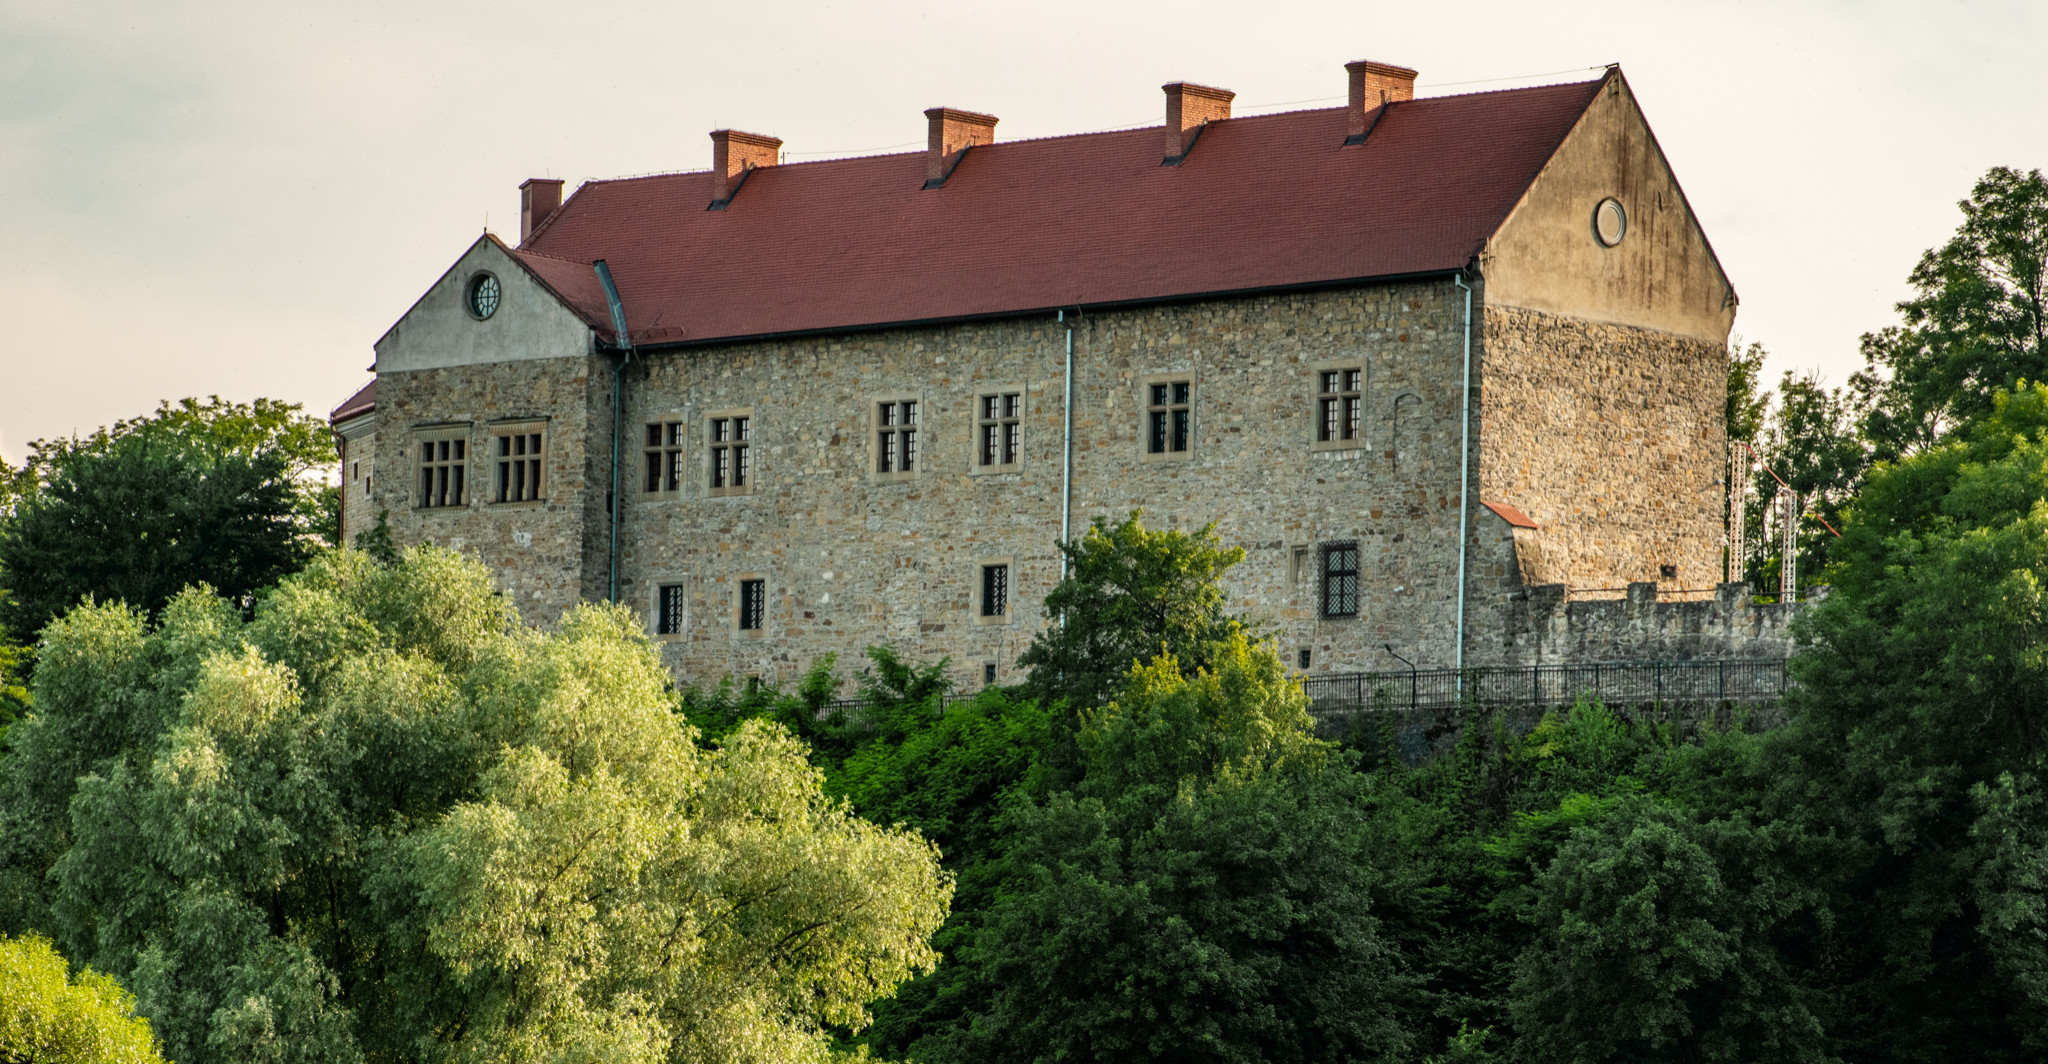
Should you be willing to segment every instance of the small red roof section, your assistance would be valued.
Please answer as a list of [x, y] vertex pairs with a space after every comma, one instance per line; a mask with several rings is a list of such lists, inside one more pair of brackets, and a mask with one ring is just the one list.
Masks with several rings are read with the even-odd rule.
[[587, 183], [513, 254], [579, 315], [609, 335], [609, 313], [589, 264], [606, 258], [620, 288], [629, 330], [637, 343], [699, 342], [1278, 289], [1441, 272], [1465, 268], [1513, 208], [1590, 103], [1605, 80], [1399, 102], [1386, 109], [1364, 144], [1347, 146], [1344, 108], [1231, 119], [1209, 124], [1180, 166], [1162, 166], [1159, 127], [987, 145], [969, 150], [941, 189], [924, 189], [926, 157], [913, 153], [771, 166], [753, 170], [725, 210], [706, 210], [714, 192], [709, 171]]
[[1483, 501], [1483, 505], [1514, 527], [1532, 529], [1538, 529], [1537, 523], [1517, 508], [1504, 502]]
[[372, 381], [331, 412], [329, 420], [331, 425], [374, 410], [375, 404], [376, 381]]

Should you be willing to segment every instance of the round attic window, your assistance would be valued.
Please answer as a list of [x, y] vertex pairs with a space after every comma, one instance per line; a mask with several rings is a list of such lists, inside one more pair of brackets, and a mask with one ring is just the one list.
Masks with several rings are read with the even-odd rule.
[[481, 273], [471, 279], [466, 289], [465, 304], [469, 312], [479, 320], [490, 318], [498, 308], [501, 295], [500, 283], [496, 277], [488, 273]]
[[1593, 219], [1596, 239], [1605, 247], [1613, 247], [1621, 242], [1627, 232], [1627, 216], [1622, 204], [1617, 200], [1611, 197], [1601, 201], [1595, 208]]

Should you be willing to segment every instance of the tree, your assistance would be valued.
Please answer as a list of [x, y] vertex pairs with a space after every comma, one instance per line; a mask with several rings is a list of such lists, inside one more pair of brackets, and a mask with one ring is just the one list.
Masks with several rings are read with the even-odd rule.
[[1018, 800], [1003, 814], [1010, 881], [969, 959], [994, 1001], [969, 1029], [918, 1044], [919, 1057], [958, 1060], [1197, 1060], [1336, 1061], [1400, 1054], [1410, 1041], [1393, 1017], [1400, 976], [1372, 915], [1356, 774], [1334, 748], [1313, 738], [1303, 695], [1270, 647], [1253, 644], [1238, 630], [1208, 651], [1212, 666], [1191, 676], [1169, 655], [1133, 668], [1122, 692], [1105, 707], [1084, 712], [1081, 742], [1087, 771], [1077, 787], [1039, 802]]
[[1827, 389], [1816, 374], [1786, 372], [1759, 429], [1754, 445], [1762, 466], [1752, 470], [1750, 526], [1744, 539], [1752, 545], [1745, 575], [1754, 587], [1775, 587], [1781, 547], [1766, 535], [1765, 512], [1783, 483], [1797, 495], [1801, 515], [1795, 533], [1801, 586], [1820, 582], [1847, 505], [1861, 485], [1870, 463], [1870, 447], [1862, 436], [1856, 397], [1846, 388]]
[[2048, 181], [2040, 172], [1996, 167], [1984, 174], [1961, 204], [1964, 221], [1946, 245], [1926, 252], [1909, 276], [1917, 295], [1896, 305], [1905, 323], [1862, 337], [1867, 369], [1853, 384], [1867, 397], [1866, 431], [1880, 459], [1891, 460], [1920, 451], [1992, 412], [1993, 394], [2022, 380], [2048, 380], [2048, 243]]
[[36, 936], [9, 938], [0, 935], [0, 1061], [64, 1064], [162, 1064], [148, 1021], [134, 1016], [134, 999], [111, 978], [88, 969], [73, 979], [68, 965], [47, 940]]
[[1098, 516], [1079, 541], [1059, 544], [1067, 562], [1067, 575], [1044, 600], [1051, 625], [1040, 632], [1018, 662], [1031, 671], [1025, 687], [1031, 695], [1046, 701], [1063, 698], [1080, 707], [1100, 705], [1114, 694], [1133, 665], [1166, 654], [1191, 671], [1206, 664], [1205, 653], [1226, 627], [1221, 576], [1244, 558], [1243, 547], [1221, 548], [1213, 524], [1192, 535], [1177, 530], [1153, 531], [1142, 525], [1141, 510], [1112, 526]]
[[861, 1028], [871, 1002], [937, 961], [928, 943], [952, 892], [931, 845], [912, 832], [861, 822], [822, 790], [822, 775], [781, 728], [751, 720], [706, 749], [678, 714], [667, 676], [634, 615], [608, 606], [582, 607], [547, 635], [520, 626], [480, 563], [428, 547], [386, 566], [356, 551], [328, 552], [261, 599], [247, 622], [236, 605], [195, 590], [177, 596], [154, 624], [133, 608], [103, 604], [74, 609], [47, 630], [34, 685], [37, 713], [16, 726], [0, 789], [0, 858], [22, 917], [58, 934], [72, 954], [123, 977], [179, 1061], [457, 1059], [826, 1060], [830, 1028]]

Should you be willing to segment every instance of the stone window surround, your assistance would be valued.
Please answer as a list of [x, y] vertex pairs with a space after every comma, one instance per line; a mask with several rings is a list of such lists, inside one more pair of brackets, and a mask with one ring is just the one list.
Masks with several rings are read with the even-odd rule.
[[[705, 463], [700, 471], [706, 497], [713, 498], [746, 496], [754, 493], [760, 474], [758, 447], [759, 441], [759, 425], [752, 406], [715, 409], [702, 415], [701, 423], [705, 431]], [[746, 445], [749, 459], [745, 484], [738, 486], [711, 487], [712, 467], [719, 445], [711, 442], [712, 426], [716, 420], [744, 417], [748, 423]]]
[[[917, 480], [929, 464], [930, 444], [929, 406], [922, 391], [876, 392], [868, 396], [866, 405], [867, 441], [867, 476], [871, 483], [884, 484]], [[878, 470], [880, 451], [880, 410], [886, 404], [915, 402], [917, 422], [915, 426], [917, 456], [913, 470], [884, 472]]]
[[[1172, 462], [1189, 460], [1199, 450], [1201, 383], [1199, 370], [1193, 367], [1184, 370], [1143, 373], [1137, 381], [1136, 405], [1138, 421], [1137, 443], [1140, 460], [1146, 462]], [[1166, 450], [1156, 453], [1150, 451], [1150, 387], [1156, 384], [1170, 384], [1184, 381], [1190, 385], [1188, 447], [1183, 451]]]
[[[1310, 414], [1308, 440], [1311, 451], [1368, 450], [1373, 420], [1371, 416], [1373, 389], [1372, 359], [1361, 354], [1352, 358], [1319, 360], [1310, 364], [1308, 408]], [[1353, 369], [1361, 374], [1359, 397], [1360, 406], [1359, 433], [1351, 440], [1335, 439], [1326, 441], [1320, 439], [1321, 413], [1321, 375], [1326, 372], [1339, 372]]]
[[[666, 500], [682, 498], [689, 484], [690, 476], [688, 440], [692, 434], [690, 429], [691, 421], [686, 411], [676, 410], [645, 415], [640, 420], [641, 428], [640, 443], [641, 463], [636, 470], [639, 497], [645, 500]], [[676, 452], [675, 467], [677, 485], [675, 489], [646, 490], [645, 461], [650, 454], [670, 452]], [[646, 429], [660, 425], [663, 435], [659, 446], [649, 446], [646, 441]], [[668, 436], [670, 426], [674, 426], [675, 437], [672, 446]]]
[[[1021, 473], [1023, 469], [1032, 393], [1027, 385], [984, 384], [976, 387], [972, 394], [971, 422], [972, 432], [968, 464], [970, 474], [979, 476]], [[981, 430], [984, 423], [981, 413], [984, 398], [1012, 395], [1019, 395], [1019, 438], [1015, 462], [1006, 464], [1000, 463], [985, 466], [980, 464], [981, 444]], [[999, 408], [997, 424], [1002, 422]]]
[[[690, 597], [691, 584], [687, 574], [669, 576], [656, 576], [648, 581], [648, 632], [657, 643], [679, 642], [687, 639], [691, 620]], [[681, 597], [681, 609], [676, 632], [661, 632], [663, 604], [662, 595], [665, 588], [679, 588], [678, 593]]]
[[[457, 422], [434, 422], [415, 425], [410, 434], [408, 445], [412, 473], [408, 490], [411, 507], [417, 513], [457, 512], [468, 510], [474, 500], [472, 468], [474, 461], [474, 423], [467, 421]], [[431, 442], [438, 443], [445, 440], [450, 442], [461, 441], [466, 455], [458, 462], [451, 458], [447, 465], [464, 471], [462, 497], [460, 504], [429, 505], [422, 499], [419, 474], [426, 464], [419, 454], [420, 444]]]
[[[970, 620], [976, 626], [1012, 625], [1016, 613], [1018, 572], [1014, 555], [978, 556], [973, 561], [970, 585]], [[989, 566], [1007, 566], [1006, 595], [1006, 608], [1002, 614], [991, 616], [982, 614], [985, 571]]]
[[[544, 416], [494, 420], [486, 424], [487, 447], [484, 461], [490, 477], [486, 486], [486, 503], [493, 509], [518, 509], [539, 507], [547, 501], [546, 489], [553, 477], [545, 475], [549, 453], [549, 418]], [[497, 471], [501, 458], [498, 453], [498, 440], [502, 437], [536, 434], [542, 437], [541, 449], [538, 453], [542, 475], [540, 479], [541, 486], [533, 497], [515, 501], [499, 501]], [[532, 460], [533, 455], [507, 457], [503, 460]]]
[[[735, 639], [764, 639], [768, 623], [769, 603], [769, 590], [767, 586], [767, 573], [759, 571], [745, 571], [731, 574], [730, 587], [729, 630]], [[761, 617], [759, 626], [750, 629], [740, 628], [742, 605], [741, 597], [746, 584], [754, 581], [759, 581], [763, 584]]]
[[[1316, 563], [1316, 604], [1318, 621], [1347, 621], [1357, 619], [1361, 614], [1363, 583], [1363, 557], [1358, 540], [1338, 540], [1319, 543], [1315, 553]], [[1353, 564], [1349, 572], [1352, 582], [1350, 597], [1350, 610], [1346, 612], [1332, 612], [1330, 588], [1332, 573], [1329, 567], [1332, 554], [1341, 550], [1349, 550]]]

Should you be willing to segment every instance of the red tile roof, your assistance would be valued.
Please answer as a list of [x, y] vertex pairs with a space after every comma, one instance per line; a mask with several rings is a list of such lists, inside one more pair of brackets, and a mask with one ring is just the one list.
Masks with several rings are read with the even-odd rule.
[[1537, 523], [1517, 508], [1507, 503], [1499, 502], [1483, 501], [1483, 505], [1495, 513], [1513, 527], [1532, 529], [1538, 529]]
[[712, 174], [699, 172], [587, 183], [514, 255], [587, 321], [609, 337], [609, 312], [588, 263], [606, 258], [617, 280], [636, 343], [692, 342], [1147, 301], [1449, 271], [1466, 266], [1547, 162], [1601, 86], [1601, 81], [1399, 102], [1388, 109], [1363, 145], [1347, 146], [1344, 108], [1234, 119], [1210, 125], [1181, 166], [1162, 167], [1159, 128], [1000, 143], [971, 149], [941, 189], [926, 190], [922, 152], [776, 166], [753, 171], [726, 210], [710, 212]]
[[376, 381], [374, 379], [332, 411], [329, 418], [330, 424], [338, 422], [373, 410], [375, 406]]

